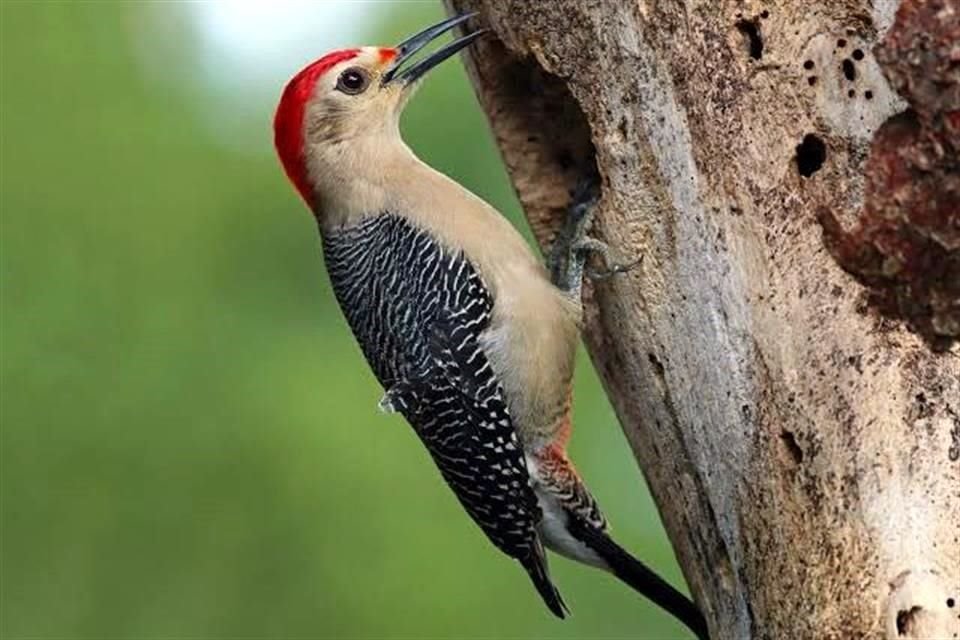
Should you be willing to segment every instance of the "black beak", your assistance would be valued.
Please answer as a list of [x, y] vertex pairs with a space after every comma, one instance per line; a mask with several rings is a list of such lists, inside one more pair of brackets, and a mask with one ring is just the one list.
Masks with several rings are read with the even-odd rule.
[[414, 82], [431, 69], [469, 45], [487, 31], [484, 29], [473, 32], [453, 41], [398, 73], [402, 64], [434, 40], [446, 32], [474, 17], [477, 13], [469, 13], [449, 18], [428, 28], [405, 40], [395, 47], [397, 55], [390, 67], [382, 75], [382, 84], [397, 82], [408, 85]]

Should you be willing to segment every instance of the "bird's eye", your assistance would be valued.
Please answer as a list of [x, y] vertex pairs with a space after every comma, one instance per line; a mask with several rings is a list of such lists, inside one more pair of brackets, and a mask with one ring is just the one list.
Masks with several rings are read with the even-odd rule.
[[367, 73], [363, 69], [357, 68], [350, 68], [341, 73], [337, 82], [336, 89], [349, 95], [355, 95], [364, 91], [367, 87], [369, 80]]

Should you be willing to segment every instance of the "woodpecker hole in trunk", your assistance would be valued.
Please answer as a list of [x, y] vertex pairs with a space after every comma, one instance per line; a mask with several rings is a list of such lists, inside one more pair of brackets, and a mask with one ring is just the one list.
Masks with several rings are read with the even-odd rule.
[[915, 619], [922, 610], [922, 608], [918, 606], [914, 606], [909, 609], [899, 611], [896, 617], [896, 625], [898, 636], [906, 636], [911, 635], [915, 624]]
[[489, 37], [476, 43], [471, 59], [479, 75], [492, 84], [489, 88], [490, 94], [480, 94], [480, 100], [495, 103], [497, 143], [504, 153], [515, 189], [525, 210], [532, 230], [542, 246], [548, 246], [565, 218], [572, 194], [583, 179], [598, 175], [595, 151], [586, 117], [564, 80], [544, 70], [533, 58], [519, 57], [507, 50], [499, 40]]
[[801, 176], [810, 177], [821, 168], [826, 158], [826, 147], [822, 140], [817, 136], [813, 134], [807, 134], [796, 148], [796, 162], [798, 170]]
[[843, 60], [841, 64], [841, 68], [843, 73], [847, 80], [853, 82], [856, 78], [856, 70], [853, 62], [849, 58]]
[[788, 430], [782, 430], [780, 436], [781, 443], [783, 446], [784, 451], [787, 455], [787, 459], [791, 461], [793, 466], [800, 465], [803, 461], [804, 456], [802, 448], [798, 444], [795, 434]]
[[735, 24], [736, 28], [744, 35], [748, 46], [748, 51], [751, 58], [757, 60], [762, 59], [764, 44], [758, 23], [752, 20], [740, 19]]

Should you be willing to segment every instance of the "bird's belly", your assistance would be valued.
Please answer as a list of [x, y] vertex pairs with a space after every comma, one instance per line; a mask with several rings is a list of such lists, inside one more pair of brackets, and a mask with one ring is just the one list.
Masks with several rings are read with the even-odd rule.
[[579, 329], [574, 307], [544, 278], [537, 273], [536, 279], [527, 279], [523, 287], [514, 282], [509, 289], [502, 286], [494, 308], [494, 319], [483, 339], [485, 351], [505, 390], [512, 416], [519, 434], [528, 451], [536, 451], [562, 436], [570, 406], [570, 393]]

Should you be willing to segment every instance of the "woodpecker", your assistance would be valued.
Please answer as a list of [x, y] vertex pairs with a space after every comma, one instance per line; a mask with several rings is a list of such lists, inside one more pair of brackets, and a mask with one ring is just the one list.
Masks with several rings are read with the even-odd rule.
[[284, 171], [318, 222], [326, 267], [336, 297], [369, 365], [384, 388], [381, 409], [401, 412], [427, 449], [440, 472], [468, 514], [496, 547], [522, 564], [548, 608], [563, 619], [568, 609], [551, 579], [544, 547], [583, 563], [609, 571], [685, 623], [700, 638], [707, 638], [705, 622], [696, 606], [614, 542], [608, 534], [607, 521], [567, 455], [566, 447], [571, 431], [571, 388], [581, 320], [581, 285], [587, 253], [604, 248], [586, 235], [597, 190], [585, 187], [577, 198], [553, 251], [549, 270], [537, 259], [519, 233], [490, 205], [416, 157], [401, 138], [398, 118], [425, 73], [475, 41], [484, 31], [475, 30], [416, 60], [410, 60], [429, 43], [473, 17], [473, 13], [443, 20], [393, 47], [362, 47], [331, 52], [299, 71], [285, 87], [274, 120], [275, 144]]

